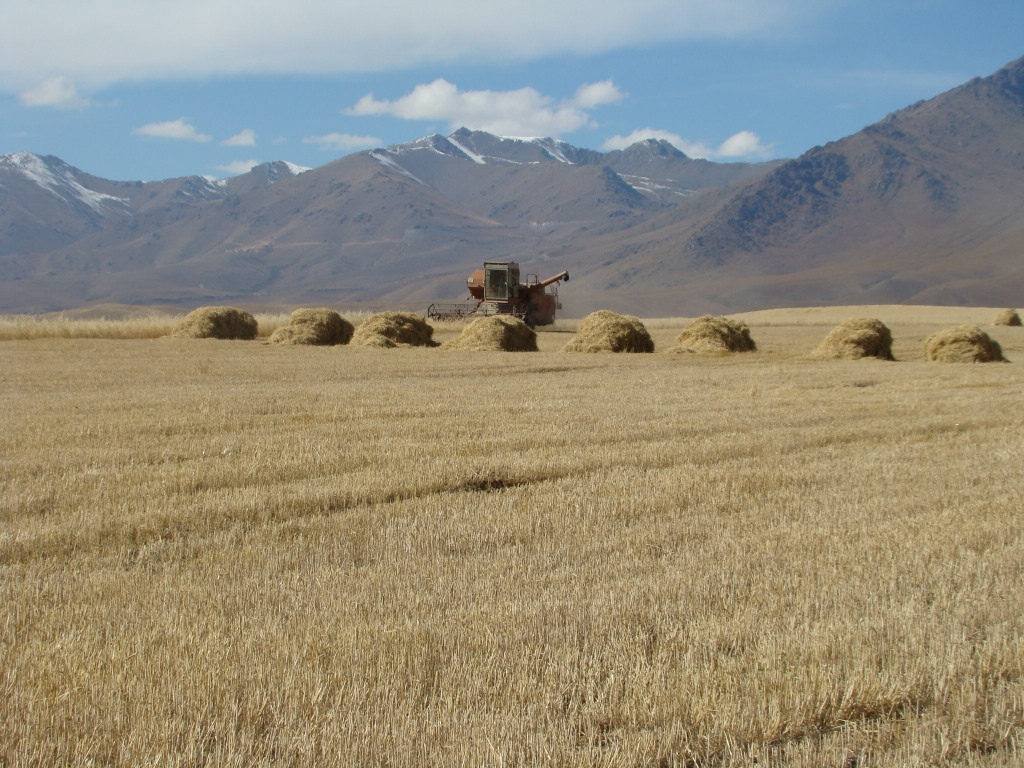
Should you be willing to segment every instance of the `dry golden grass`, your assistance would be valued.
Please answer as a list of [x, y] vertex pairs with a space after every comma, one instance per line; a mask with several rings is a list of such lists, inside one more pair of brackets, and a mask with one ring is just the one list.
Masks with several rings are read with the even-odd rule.
[[434, 329], [423, 317], [414, 313], [404, 312], [386, 311], [371, 315], [362, 320], [356, 328], [351, 340], [352, 345], [379, 348], [412, 347], [429, 347], [438, 346], [433, 337]]
[[[430, 349], [323, 348], [183, 340], [15, 340], [0, 345], [0, 763], [4, 766], [98, 765], [693, 766], [1019, 766], [1024, 752], [1024, 535], [1020, 522], [1024, 445], [1024, 331], [992, 329], [1013, 363], [997, 366], [935, 366], [923, 362], [923, 338], [959, 318], [897, 320], [863, 307], [890, 325], [899, 362], [806, 360], [806, 351], [834, 321], [752, 324], [759, 351], [727, 357], [563, 355], [564, 333], [538, 333], [539, 354], [452, 354]], [[667, 345], [685, 322], [655, 324]], [[461, 329], [445, 326], [435, 334], [445, 341]]]
[[994, 325], [1017, 326], [1022, 326], [1022, 321], [1020, 315], [1014, 308], [1007, 308], [998, 312], [992, 321]]
[[813, 357], [824, 359], [859, 359], [867, 357], [873, 357], [885, 360], [893, 360], [891, 331], [883, 322], [872, 318], [852, 318], [841, 323], [831, 330], [817, 347], [811, 353]]
[[184, 338], [212, 338], [226, 340], [254, 340], [258, 334], [258, 323], [255, 317], [246, 310], [225, 306], [204, 306], [196, 309], [186, 315], [172, 333], [173, 336]]
[[444, 348], [470, 351], [538, 352], [536, 332], [520, 319], [510, 315], [493, 315], [476, 318], [466, 323], [458, 337], [445, 343]]
[[321, 345], [326, 346], [349, 343], [355, 327], [334, 310], [326, 308], [298, 308], [291, 313], [289, 323], [276, 329], [269, 337], [272, 342], [276, 343], [298, 345]]
[[113, 320], [102, 318], [78, 318], [59, 315], [36, 316], [28, 315], [14, 315], [0, 316], [0, 341], [58, 338], [69, 339], [150, 339], [170, 335], [181, 321], [181, 316], [156, 314], [146, 316]]
[[[171, 335], [183, 319], [183, 315], [158, 313], [154, 312], [127, 314], [122, 310], [109, 316], [98, 314], [60, 313], [44, 315], [0, 315], [0, 341], [54, 338], [77, 339], [152, 339]], [[258, 324], [258, 338], [269, 338], [277, 329], [289, 325], [292, 319], [290, 313], [254, 313]], [[344, 316], [354, 323], [358, 323], [370, 313], [363, 311], [346, 311]]]
[[756, 344], [750, 334], [750, 330], [746, 323], [724, 317], [706, 315], [696, 319], [682, 330], [676, 340], [676, 345], [668, 351], [675, 353], [721, 354], [756, 351]]
[[594, 353], [606, 352], [621, 353], [649, 353], [654, 351], [655, 345], [649, 333], [642, 322], [636, 316], [624, 315], [605, 310], [598, 310], [588, 315], [580, 322], [574, 337], [565, 347], [564, 351]]
[[962, 362], [1005, 362], [1000, 345], [978, 326], [968, 324], [945, 329], [935, 332], [925, 340], [925, 356], [932, 361], [952, 363]]

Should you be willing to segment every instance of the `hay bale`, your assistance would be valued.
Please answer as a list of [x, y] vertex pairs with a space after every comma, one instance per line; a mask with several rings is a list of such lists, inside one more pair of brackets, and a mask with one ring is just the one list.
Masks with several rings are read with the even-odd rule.
[[723, 317], [705, 315], [691, 322], [677, 337], [676, 346], [668, 351], [675, 353], [698, 353], [721, 354], [739, 352], [756, 351], [756, 345], [751, 337], [748, 326], [744, 323]]
[[433, 340], [433, 329], [420, 315], [398, 312], [382, 312], [366, 317], [355, 330], [351, 340], [353, 345], [387, 348], [402, 346], [420, 346], [433, 347], [439, 344]]
[[271, 342], [285, 344], [318, 345], [329, 345], [348, 344], [353, 334], [354, 326], [333, 310], [325, 308], [301, 308], [293, 311], [288, 325], [280, 327], [270, 337]]
[[943, 330], [929, 336], [925, 342], [925, 352], [927, 360], [941, 362], [990, 362], [1005, 361], [1000, 345], [979, 327], [975, 325], [962, 325]]
[[886, 325], [877, 319], [865, 318], [854, 318], [845, 321], [831, 330], [817, 348], [812, 352], [812, 356], [825, 359], [858, 359], [868, 357], [873, 357], [885, 360], [893, 360], [891, 331]]
[[199, 307], [189, 313], [185, 317], [172, 333], [174, 337], [191, 338], [243, 339], [248, 340], [256, 338], [259, 324], [251, 313], [236, 308], [219, 306]]
[[447, 349], [453, 349], [479, 351], [506, 351], [515, 352], [538, 351], [535, 331], [520, 319], [510, 315], [493, 315], [478, 318], [466, 325], [459, 337], [443, 345]]
[[1021, 317], [1015, 309], [1010, 308], [999, 311], [993, 321], [993, 325], [1000, 326], [1021, 326], [1022, 322]]
[[602, 352], [650, 353], [654, 351], [654, 343], [647, 329], [637, 317], [619, 314], [606, 310], [597, 310], [582, 320], [574, 338], [564, 347], [563, 351], [595, 353]]

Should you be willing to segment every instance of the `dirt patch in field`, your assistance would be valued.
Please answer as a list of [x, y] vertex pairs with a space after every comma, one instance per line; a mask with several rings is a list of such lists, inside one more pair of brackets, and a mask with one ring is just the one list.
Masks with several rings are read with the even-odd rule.
[[510, 315], [493, 315], [475, 319], [468, 324], [457, 338], [444, 344], [442, 348], [449, 349], [479, 351], [500, 351], [517, 352], [538, 351], [536, 333], [524, 321]]
[[1000, 345], [977, 325], [962, 325], [940, 331], [929, 336], [925, 342], [925, 354], [928, 361], [945, 362], [994, 362], [1005, 361]]
[[206, 338], [251, 340], [257, 336], [258, 324], [254, 316], [248, 312], [237, 308], [220, 306], [199, 307], [188, 314], [172, 332], [173, 336], [183, 338]]
[[871, 357], [887, 360], [893, 360], [892, 349], [892, 335], [890, 329], [879, 320], [868, 318], [854, 318], [845, 321], [834, 328], [812, 352], [813, 357], [824, 359], [856, 359]]
[[400, 312], [381, 312], [367, 317], [356, 328], [351, 340], [352, 345], [386, 348], [405, 346], [435, 347], [439, 344], [433, 340], [433, 329], [420, 315]]
[[669, 352], [680, 353], [727, 354], [729, 353], [755, 351], [756, 345], [746, 324], [723, 317], [706, 315], [691, 322], [677, 337], [676, 344]]
[[325, 308], [298, 308], [291, 313], [289, 324], [279, 328], [270, 336], [270, 341], [281, 344], [312, 345], [333, 345], [346, 344], [351, 340], [355, 327], [333, 310]]
[[637, 317], [615, 313], [607, 310], [599, 310], [590, 314], [580, 322], [575, 337], [564, 347], [563, 351], [572, 352], [598, 353], [602, 352], [649, 353], [654, 351], [654, 342], [646, 328]]
[[993, 320], [993, 325], [1000, 326], [1022, 326], [1022, 320], [1016, 309], [1009, 308], [999, 311]]

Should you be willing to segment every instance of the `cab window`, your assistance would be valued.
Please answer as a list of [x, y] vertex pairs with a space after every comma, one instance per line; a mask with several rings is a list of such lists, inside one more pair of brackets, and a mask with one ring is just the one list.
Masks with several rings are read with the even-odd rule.
[[486, 298], [493, 299], [508, 299], [508, 278], [507, 271], [502, 269], [488, 269], [485, 282], [485, 290]]

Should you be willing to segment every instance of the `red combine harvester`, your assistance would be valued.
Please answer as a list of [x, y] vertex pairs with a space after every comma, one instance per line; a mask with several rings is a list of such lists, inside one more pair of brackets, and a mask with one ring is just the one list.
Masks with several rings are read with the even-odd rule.
[[537, 275], [527, 274], [525, 283], [520, 281], [520, 268], [518, 262], [485, 262], [483, 268], [475, 270], [467, 279], [467, 284], [472, 300], [461, 303], [433, 303], [427, 309], [428, 318], [438, 320], [454, 320], [493, 314], [511, 314], [523, 320], [531, 327], [554, 323], [556, 310], [561, 307], [557, 291], [557, 283], [569, 280], [569, 272], [565, 271], [544, 280], [539, 280]]

